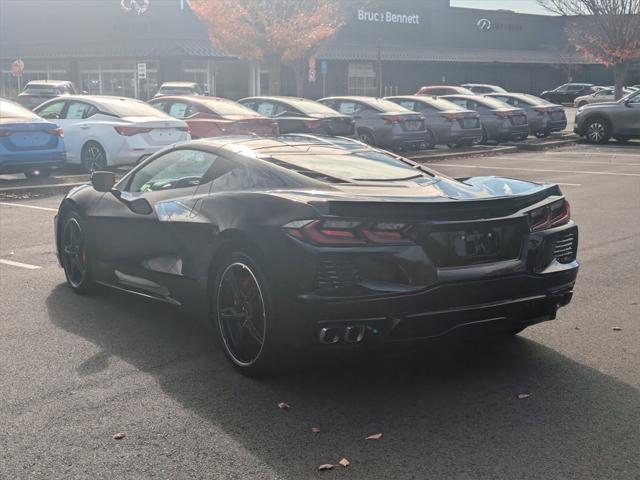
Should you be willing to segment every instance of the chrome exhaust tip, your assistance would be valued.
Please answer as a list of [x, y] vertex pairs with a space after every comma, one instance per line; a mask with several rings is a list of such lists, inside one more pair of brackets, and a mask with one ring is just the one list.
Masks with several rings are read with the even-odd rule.
[[360, 343], [363, 339], [365, 335], [366, 330], [366, 326], [362, 325], [356, 326], [346, 326], [344, 334], [344, 341], [347, 343]]
[[336, 327], [324, 327], [319, 330], [319, 342], [326, 345], [335, 344], [340, 341], [340, 329]]

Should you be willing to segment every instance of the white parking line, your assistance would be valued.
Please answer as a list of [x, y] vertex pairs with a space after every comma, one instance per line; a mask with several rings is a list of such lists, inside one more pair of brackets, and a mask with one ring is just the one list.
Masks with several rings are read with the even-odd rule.
[[56, 212], [59, 210], [55, 208], [44, 207], [29, 205], [21, 204], [6, 202], [0, 202], [0, 205], [19, 207], [39, 210]]
[[24, 263], [16, 262], [8, 260], [0, 259], [0, 264], [3, 264], [11, 266], [18, 267], [26, 269], [33, 270], [42, 268], [42, 267]]
[[535, 163], [539, 162], [558, 163], [565, 162], [563, 163], [580, 164], [594, 165], [615, 166], [619, 166], [623, 167], [628, 166], [640, 166], [640, 163], [614, 163], [603, 161], [593, 161], [571, 160], [564, 160], [560, 158], [554, 159], [528, 158], [508, 156], [496, 156], [495, 159], [519, 161], [530, 161]]
[[583, 185], [581, 184], [572, 183], [556, 182], [552, 182], [559, 186], [571, 186], [580, 187]]
[[[596, 156], [617, 157], [625, 157], [640, 158], [640, 149], [638, 149], [638, 153], [633, 154], [612, 152], [609, 150], [604, 151], [600, 150], [587, 151], [581, 152], [567, 152], [563, 151], [562, 154], [564, 156], [576, 156], [587, 157]], [[553, 155], [558, 153], [554, 151], [550, 150], [546, 152], [545, 151], [545, 155]]]
[[451, 164], [435, 163], [433, 165], [436, 170], [438, 166], [449, 167], [472, 168], [478, 169], [499, 170], [528, 171], [529, 172], [554, 173], [590, 174], [597, 175], [624, 176], [640, 177], [640, 173], [624, 173], [608, 172], [586, 171], [562, 170], [542, 169], [538, 169], [515, 167], [482, 166], [463, 164]]

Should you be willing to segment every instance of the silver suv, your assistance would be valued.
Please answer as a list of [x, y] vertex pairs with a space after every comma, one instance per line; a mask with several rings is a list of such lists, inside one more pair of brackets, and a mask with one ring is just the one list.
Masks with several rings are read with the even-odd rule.
[[587, 142], [595, 144], [604, 144], [612, 137], [621, 142], [625, 142], [633, 138], [640, 138], [640, 91], [636, 91], [616, 102], [588, 105], [580, 108], [576, 111], [574, 132], [586, 138]]

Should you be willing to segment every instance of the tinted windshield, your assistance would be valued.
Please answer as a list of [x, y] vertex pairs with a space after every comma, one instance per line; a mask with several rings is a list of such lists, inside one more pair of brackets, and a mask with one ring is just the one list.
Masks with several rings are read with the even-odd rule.
[[227, 115], [261, 116], [257, 112], [236, 102], [220, 100], [200, 100], [200, 102], [215, 113], [222, 116]]
[[111, 110], [112, 112], [121, 117], [168, 117], [167, 115], [150, 105], [136, 100], [115, 98], [113, 99], [104, 99], [104, 98], [99, 101]]
[[5, 118], [26, 119], [37, 119], [40, 118], [29, 110], [23, 107], [12, 102], [0, 101], [0, 118], [5, 119]]
[[271, 156], [274, 160], [288, 164], [290, 168], [304, 174], [306, 170], [323, 174], [329, 177], [349, 181], [387, 181], [402, 180], [423, 177], [432, 178], [426, 174], [418, 170], [411, 165], [397, 158], [382, 152], [370, 150], [347, 153], [325, 153], [313, 154], [281, 153]]
[[303, 113], [308, 114], [336, 114], [336, 111], [324, 105], [314, 101], [292, 100], [287, 100], [287, 103], [299, 110]]

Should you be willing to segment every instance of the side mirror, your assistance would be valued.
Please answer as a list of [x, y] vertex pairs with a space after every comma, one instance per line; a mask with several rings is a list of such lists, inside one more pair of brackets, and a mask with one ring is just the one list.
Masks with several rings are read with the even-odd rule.
[[94, 171], [91, 176], [91, 183], [94, 189], [99, 192], [110, 192], [112, 188], [115, 184], [115, 177], [114, 173], [105, 171]]
[[144, 198], [137, 198], [137, 199], [130, 201], [125, 202], [125, 203], [131, 211], [137, 214], [147, 215], [153, 212], [153, 209], [150, 203]]

